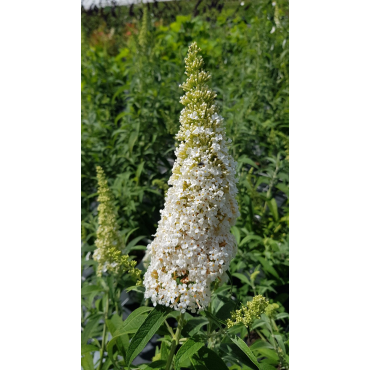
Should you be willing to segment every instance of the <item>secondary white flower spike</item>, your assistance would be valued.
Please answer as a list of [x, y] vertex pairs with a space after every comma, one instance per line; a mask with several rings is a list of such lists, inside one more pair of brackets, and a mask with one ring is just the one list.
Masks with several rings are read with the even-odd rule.
[[177, 156], [169, 183], [170, 187], [167, 193], [164, 207], [154, 241], [147, 247], [151, 257], [151, 263], [144, 277], [145, 298], [151, 298], [154, 305], [159, 304], [169, 306], [176, 310], [198, 312], [206, 308], [210, 301], [210, 285], [216, 278], [220, 278], [227, 269], [236, 252], [236, 241], [230, 230], [239, 215], [238, 207], [235, 197], [237, 192], [235, 174], [236, 163], [228, 153], [227, 143], [232, 141], [226, 137], [223, 121], [214, 102], [216, 95], [207, 85], [207, 81], [211, 78], [210, 74], [202, 70], [204, 62], [197, 44], [193, 43], [189, 48], [188, 55], [185, 60], [187, 80], [181, 87], [187, 93], [179, 100], [185, 107], [181, 113], [180, 120], [181, 126], [176, 138], [182, 142], [175, 152]]

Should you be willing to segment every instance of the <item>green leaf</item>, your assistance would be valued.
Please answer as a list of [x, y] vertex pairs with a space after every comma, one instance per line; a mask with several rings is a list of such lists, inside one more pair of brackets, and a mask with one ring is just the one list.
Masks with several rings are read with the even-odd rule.
[[211, 312], [207, 311], [203, 311], [209, 320], [216, 324], [216, 326], [220, 328], [220, 329], [224, 329], [222, 327], [222, 325], [226, 325], [227, 324], [220, 319], [213, 315]]
[[201, 317], [196, 317], [189, 320], [184, 327], [182, 331], [184, 337], [191, 337], [195, 335], [204, 325], [208, 324], [208, 319], [200, 316]]
[[[112, 361], [115, 366], [115, 362], [113, 358], [113, 348], [116, 344], [118, 348], [125, 360], [127, 360], [127, 352], [129, 345], [129, 339], [128, 334], [132, 334], [137, 332], [146, 319], [148, 317], [144, 314], [153, 310], [153, 307], [142, 306], [137, 309], [130, 314], [127, 319], [122, 322], [117, 326], [116, 330], [112, 334], [112, 338], [109, 342], [107, 348], [108, 354]], [[112, 325], [111, 321], [108, 325]]]
[[241, 164], [246, 163], [252, 166], [257, 169], [258, 169], [258, 167], [256, 163], [252, 160], [250, 158], [246, 157], [244, 155], [238, 159], [238, 165], [239, 163]]
[[198, 362], [196, 359], [192, 358], [190, 359], [192, 366], [192, 370], [208, 370], [206, 366], [202, 363]]
[[177, 33], [180, 31], [181, 27], [181, 23], [179, 22], [174, 22], [170, 24], [170, 26], [171, 30]]
[[231, 312], [235, 310], [236, 308], [236, 302], [226, 297], [220, 297], [220, 301], [223, 301], [223, 303], [219, 305], [216, 312], [215, 311], [215, 316], [219, 319], [224, 320], [228, 320], [226, 319], [230, 318]]
[[[251, 330], [254, 330], [262, 326], [266, 325], [269, 330], [272, 331], [271, 326], [268, 320], [267, 321], [261, 318], [262, 319], [256, 319], [253, 323], [251, 327]], [[262, 314], [261, 316], [263, 316]]]
[[87, 353], [98, 351], [99, 351], [99, 348], [93, 345], [89, 344], [84, 344], [83, 346], [82, 344], [81, 351], [81, 355], [83, 355]]
[[131, 154], [132, 152], [132, 151], [136, 141], [137, 141], [138, 136], [138, 132], [136, 131], [134, 132], [132, 132], [130, 136], [128, 146], [129, 144], [129, 150]]
[[136, 291], [141, 293], [145, 292], [145, 288], [142, 286], [130, 286], [132, 287], [125, 288], [126, 292], [133, 291], [131, 290]]
[[259, 236], [252, 234], [253, 235], [248, 235], [244, 238], [243, 239], [240, 244], [239, 247], [240, 247], [252, 240], [254, 240], [258, 241], [262, 243], [264, 239]]
[[157, 305], [150, 313], [143, 323], [137, 331], [132, 339], [127, 352], [127, 364], [129, 367], [133, 360], [144, 348], [149, 341], [155, 333], [163, 323], [166, 317], [171, 310], [171, 309], [161, 305]]
[[[151, 307], [144, 306], [138, 308], [129, 315], [126, 320], [122, 322], [121, 318], [115, 318], [115, 314], [112, 319], [107, 321], [108, 328], [112, 335], [112, 339], [108, 342], [107, 349], [108, 355], [112, 362], [114, 366], [118, 369], [118, 367], [115, 363], [113, 356], [113, 348], [116, 344], [122, 356], [126, 359], [127, 357], [127, 352], [129, 345], [129, 339], [128, 334], [132, 333], [136, 333], [138, 329], [144, 322], [147, 317], [143, 314], [154, 309]], [[119, 320], [121, 322], [119, 325]], [[113, 321], [115, 322], [113, 325]]]
[[121, 335], [126, 334], [135, 333], [145, 320], [145, 316], [142, 315], [148, 311], [152, 311], [154, 309], [151, 307], [144, 306], [138, 308], [130, 314], [127, 318], [123, 323], [121, 327], [117, 328], [117, 330], [112, 334], [113, 338], [112, 339]]
[[238, 364], [237, 360], [238, 361], [243, 364], [254, 370], [259, 370], [259, 369], [251, 360], [238, 346], [233, 343], [221, 343], [220, 348], [226, 355], [228, 359], [236, 364]]
[[289, 317], [289, 314], [285, 312], [283, 312], [276, 315], [276, 320], [287, 318]]
[[85, 295], [89, 294], [93, 292], [102, 292], [103, 290], [102, 288], [96, 285], [85, 285], [81, 290], [81, 295]]
[[239, 337], [234, 337], [236, 338], [230, 338], [248, 357], [258, 369], [260, 368], [259, 365], [258, 361], [254, 355], [253, 354], [251, 350], [243, 340]]
[[[110, 323], [110, 327], [108, 326], [109, 329], [112, 335], [116, 330], [124, 324], [124, 322], [120, 316], [116, 313], [111, 317], [111, 319], [106, 321]], [[112, 328], [112, 332], [111, 330]]]
[[144, 238], [146, 237], [144, 236], [141, 236], [134, 238], [125, 248], [123, 251], [123, 254], [128, 254], [137, 243]]
[[[116, 91], [112, 97], [112, 104], [114, 104], [116, 97], [126, 90], [128, 88], [127, 83], [126, 85], [120, 86]], [[123, 52], [119, 53], [122, 54], [122, 53]]]
[[164, 339], [161, 344], [160, 351], [160, 355], [162, 360], [167, 360], [170, 351], [169, 346], [164, 338], [161, 339]]
[[232, 275], [238, 278], [243, 282], [249, 285], [251, 285], [251, 284], [248, 278], [244, 275], [240, 273], [235, 273]]
[[175, 370], [180, 368], [180, 364], [193, 355], [202, 347], [204, 346], [204, 343], [196, 340], [192, 338], [189, 338], [182, 346], [177, 353], [174, 362], [175, 366]]
[[81, 334], [81, 344], [86, 344], [89, 339], [90, 339], [90, 335], [97, 327], [101, 318], [102, 314], [98, 315], [93, 318], [89, 319], [89, 320]]
[[126, 334], [119, 337], [113, 338], [115, 339], [110, 340], [106, 348], [107, 352], [108, 352], [108, 356], [112, 363], [115, 369], [118, 370], [120, 369], [118, 365], [116, 363], [114, 359], [114, 353], [113, 351], [114, 345], [118, 345], [116, 346], [119, 347], [120, 353], [123, 357], [125, 360], [126, 356], [126, 351], [124, 346], [119, 346], [125, 341], [121, 338], [125, 338], [125, 339], [128, 345], [129, 339], [129, 338], [127, 334]]
[[139, 245], [137, 245], [133, 247], [129, 250], [131, 251], [140, 250], [146, 250], [147, 248], [147, 246]]
[[81, 359], [81, 365], [84, 370], [94, 370], [93, 358], [92, 357], [90, 353], [86, 353]]
[[135, 229], [131, 229], [127, 234], [124, 235], [125, 246], [126, 245], [130, 236], [131, 235], [137, 230], [140, 228], [133, 228]]
[[112, 363], [112, 362], [109, 358], [107, 359], [106, 360], [103, 365], [102, 370], [109, 370], [110, 367]]
[[277, 204], [275, 198], [270, 199], [272, 200], [267, 201], [268, 206], [271, 213], [275, 221], [278, 221], [279, 219], [278, 209]]
[[237, 245], [239, 245], [240, 239], [240, 232], [238, 227], [234, 226], [231, 229], [231, 233], [235, 236], [237, 243]]
[[276, 367], [270, 365], [265, 363], [261, 363], [260, 366], [260, 370], [276, 370]]
[[141, 162], [137, 168], [136, 173], [136, 180], [138, 184], [140, 177], [140, 176], [143, 170], [143, 169], [145, 162], [144, 160], [143, 162]]
[[213, 370], [228, 370], [228, 368], [222, 359], [222, 358], [217, 355], [217, 353], [210, 349], [205, 347], [204, 347], [199, 350], [197, 354], [193, 356], [193, 360], [195, 363], [196, 369], [198, 369], [200, 364], [202, 369]]
[[275, 338], [279, 346], [282, 350], [284, 354], [285, 356], [286, 354], [286, 352], [285, 345], [281, 336], [282, 335], [274, 335]]
[[256, 350], [260, 348], [264, 348], [273, 349], [273, 346], [268, 342], [261, 340], [257, 340], [249, 347], [252, 351]]
[[211, 294], [216, 295], [218, 295], [223, 293], [227, 290], [230, 290], [230, 286], [226, 284], [223, 285], [217, 289]]
[[144, 366], [140, 367], [142, 370], [151, 369], [156, 369], [156, 370], [164, 368], [166, 365], [166, 361], [162, 360], [158, 360], [148, 364], [144, 364]]
[[289, 197], [289, 188], [288, 186], [281, 183], [280, 183], [276, 185], [275, 186], [275, 187], [284, 193]]
[[262, 348], [258, 349], [259, 354], [260, 353], [264, 356], [268, 358], [272, 363], [273, 364], [278, 364], [279, 360], [279, 358], [276, 352], [273, 350], [266, 348]]
[[[107, 348], [108, 355], [112, 362], [115, 367], [117, 367], [115, 363], [115, 361], [113, 357], [113, 350], [114, 344], [116, 344], [120, 352], [125, 359], [126, 355], [126, 351], [128, 347], [129, 342], [129, 338], [128, 334], [122, 334], [121, 336], [117, 337], [116, 337], [108, 343]], [[123, 326], [124, 322], [122, 320], [116, 313], [110, 320], [106, 320], [107, 326], [109, 331], [112, 335], [113, 336], [116, 331]]]
[[265, 258], [258, 256], [256, 256], [256, 257], [263, 267], [264, 271], [269, 273], [275, 277], [280, 280], [280, 278], [278, 274], [274, 268]]

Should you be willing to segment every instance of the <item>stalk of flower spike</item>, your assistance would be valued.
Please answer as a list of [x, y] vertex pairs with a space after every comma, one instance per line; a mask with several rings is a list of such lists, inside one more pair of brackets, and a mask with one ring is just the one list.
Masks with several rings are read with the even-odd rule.
[[239, 215], [238, 206], [235, 197], [237, 192], [235, 175], [236, 171], [236, 163], [229, 154], [226, 144], [232, 142], [226, 138], [223, 120], [215, 104], [216, 93], [210, 90], [207, 84], [211, 77], [209, 73], [202, 70], [203, 58], [199, 55], [200, 50], [194, 42], [189, 48], [186, 60], [185, 58], [187, 81], [180, 86], [185, 92], [180, 101], [185, 107], [181, 113], [180, 120], [181, 126], [176, 138], [181, 141], [175, 152], [177, 158], [174, 164], [166, 197], [165, 204], [154, 240], [148, 247], [151, 258], [151, 263], [144, 277], [145, 297], [151, 299], [154, 305], [159, 304], [169, 306], [176, 310], [198, 312], [205, 309], [210, 301], [212, 282], [224, 274], [236, 252], [236, 241], [230, 230]]
[[114, 210], [114, 197], [108, 185], [103, 169], [99, 166], [97, 167], [98, 189], [98, 199], [99, 203], [98, 210], [98, 219], [99, 225], [97, 233], [97, 238], [95, 242], [97, 248], [94, 252], [94, 258], [98, 263], [97, 275], [101, 276], [103, 272], [109, 272], [114, 274], [118, 274], [124, 272], [128, 272], [134, 280], [137, 280], [137, 285], [141, 285], [141, 271], [135, 267], [136, 265], [136, 261], [129, 261], [129, 255], [123, 255], [121, 251], [122, 245], [118, 224]]

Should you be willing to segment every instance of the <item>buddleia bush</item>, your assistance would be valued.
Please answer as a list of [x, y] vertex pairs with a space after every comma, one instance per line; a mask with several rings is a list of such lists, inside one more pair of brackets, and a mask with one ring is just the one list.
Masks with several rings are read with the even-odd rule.
[[[288, 3], [259, 1], [235, 7], [225, 3], [222, 10], [203, 13], [204, 3], [195, 18], [193, 11], [161, 19], [155, 17], [155, 12], [133, 9], [137, 17], [123, 24], [124, 34], [107, 20], [106, 36], [98, 39], [90, 32], [83, 32], [82, 63], [82, 316], [82, 368], [127, 368], [129, 363], [139, 364], [149, 360], [153, 369], [202, 367], [211, 368], [288, 368], [288, 255], [289, 201], [288, 62]], [[236, 178], [237, 194], [224, 187], [223, 181], [207, 192], [213, 197], [205, 199], [209, 179], [204, 172], [219, 167], [212, 156], [220, 143], [215, 137], [206, 146], [202, 141], [218, 124], [224, 128], [221, 140], [228, 148], [224, 158], [233, 158], [232, 172], [213, 174], [214, 179]], [[196, 96], [191, 87], [182, 99], [179, 85], [187, 87], [184, 71], [188, 48], [195, 40], [200, 48], [203, 62], [212, 77]], [[105, 172], [105, 189], [110, 189], [109, 203], [117, 234], [112, 238], [102, 232], [102, 212], [96, 166]], [[184, 247], [187, 236], [177, 228], [185, 223], [192, 223], [190, 240], [202, 236], [201, 252]], [[156, 349], [149, 355], [142, 355], [145, 344], [150, 342]], [[185, 210], [196, 211], [199, 201], [207, 206], [206, 211], [184, 214]], [[231, 193], [236, 205], [234, 214], [226, 195]], [[140, 286], [140, 280], [148, 268], [146, 286]], [[161, 336], [161, 342], [149, 341], [155, 332]], [[99, 250], [108, 254], [99, 261]], [[208, 225], [206, 235], [202, 233], [202, 225]], [[202, 175], [195, 179], [193, 173]]]

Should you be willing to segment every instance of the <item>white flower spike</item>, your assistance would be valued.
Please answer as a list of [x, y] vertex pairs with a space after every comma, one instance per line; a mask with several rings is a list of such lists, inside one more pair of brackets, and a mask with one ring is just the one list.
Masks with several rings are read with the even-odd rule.
[[236, 241], [229, 229], [240, 215], [235, 197], [237, 192], [235, 175], [236, 171], [236, 163], [229, 154], [226, 144], [231, 142], [226, 137], [223, 119], [214, 103], [216, 94], [209, 89], [207, 82], [211, 77], [209, 73], [202, 70], [203, 58], [199, 54], [200, 50], [194, 42], [189, 48], [188, 55], [185, 60], [187, 80], [181, 87], [185, 92], [180, 101], [185, 107], [181, 113], [180, 120], [181, 126], [176, 138], [181, 141], [175, 152], [177, 158], [169, 182], [170, 187], [167, 193], [164, 207], [154, 241], [147, 247], [151, 257], [151, 262], [144, 277], [145, 298], [151, 298], [154, 305], [159, 304], [169, 306], [182, 312], [189, 310], [194, 313], [205, 309], [211, 301], [211, 284], [215, 279], [219, 279], [229, 267], [230, 262], [236, 252]]

